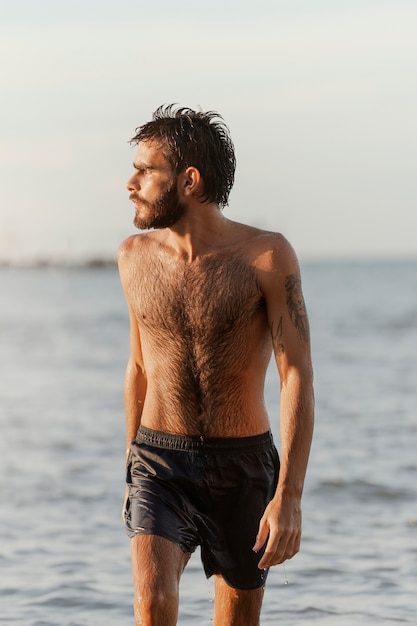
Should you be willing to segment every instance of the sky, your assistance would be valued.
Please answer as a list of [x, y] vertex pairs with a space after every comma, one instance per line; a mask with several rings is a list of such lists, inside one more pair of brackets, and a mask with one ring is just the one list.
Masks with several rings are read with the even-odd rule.
[[236, 149], [237, 164], [236, 181], [225, 214], [232, 219], [283, 233], [293, 244], [301, 260], [417, 258], [417, 0], [213, 0], [209, 3], [187, 0], [148, 2], [140, 0], [0, 0], [0, 261], [68, 260], [116, 257], [120, 242], [135, 231], [126, 183], [131, 174], [134, 149], [127, 143], [136, 127], [150, 120], [154, 110], [164, 102], [219, 112], [229, 126]]

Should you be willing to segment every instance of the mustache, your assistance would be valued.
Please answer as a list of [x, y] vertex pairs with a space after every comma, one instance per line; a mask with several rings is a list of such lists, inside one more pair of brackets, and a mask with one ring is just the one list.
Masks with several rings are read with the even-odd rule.
[[142, 199], [136, 192], [132, 192], [129, 196], [129, 200], [135, 201], [142, 204], [143, 205], [148, 207], [152, 205], [147, 201]]

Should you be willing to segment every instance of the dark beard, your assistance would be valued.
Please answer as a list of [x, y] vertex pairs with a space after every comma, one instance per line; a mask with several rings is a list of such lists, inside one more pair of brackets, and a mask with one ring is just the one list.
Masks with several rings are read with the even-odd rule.
[[134, 225], [140, 230], [169, 228], [177, 222], [184, 214], [185, 210], [185, 206], [179, 202], [175, 181], [169, 189], [162, 194], [156, 202], [152, 203], [142, 200], [139, 201], [145, 206], [152, 209], [152, 213], [146, 218], [141, 218], [137, 211], [134, 220]]

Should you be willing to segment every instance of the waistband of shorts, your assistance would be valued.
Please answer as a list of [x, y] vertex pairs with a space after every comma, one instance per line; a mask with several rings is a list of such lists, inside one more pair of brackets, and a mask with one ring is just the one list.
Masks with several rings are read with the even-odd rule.
[[180, 451], [199, 451], [228, 454], [231, 452], [247, 452], [267, 449], [273, 445], [273, 438], [270, 430], [264, 433], [255, 436], [224, 438], [196, 436], [180, 435], [162, 432], [147, 428], [141, 425], [136, 438], [136, 442], [162, 448]]

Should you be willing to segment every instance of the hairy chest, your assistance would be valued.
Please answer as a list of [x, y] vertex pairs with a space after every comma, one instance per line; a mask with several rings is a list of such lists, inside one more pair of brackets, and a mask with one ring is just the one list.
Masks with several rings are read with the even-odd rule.
[[254, 316], [263, 306], [263, 300], [259, 288], [255, 270], [241, 258], [221, 256], [188, 264], [179, 262], [164, 262], [160, 259], [143, 261], [131, 285], [131, 299], [139, 325], [153, 334], [165, 333], [191, 337], [197, 341], [209, 341], [218, 334], [244, 332], [250, 324]]

